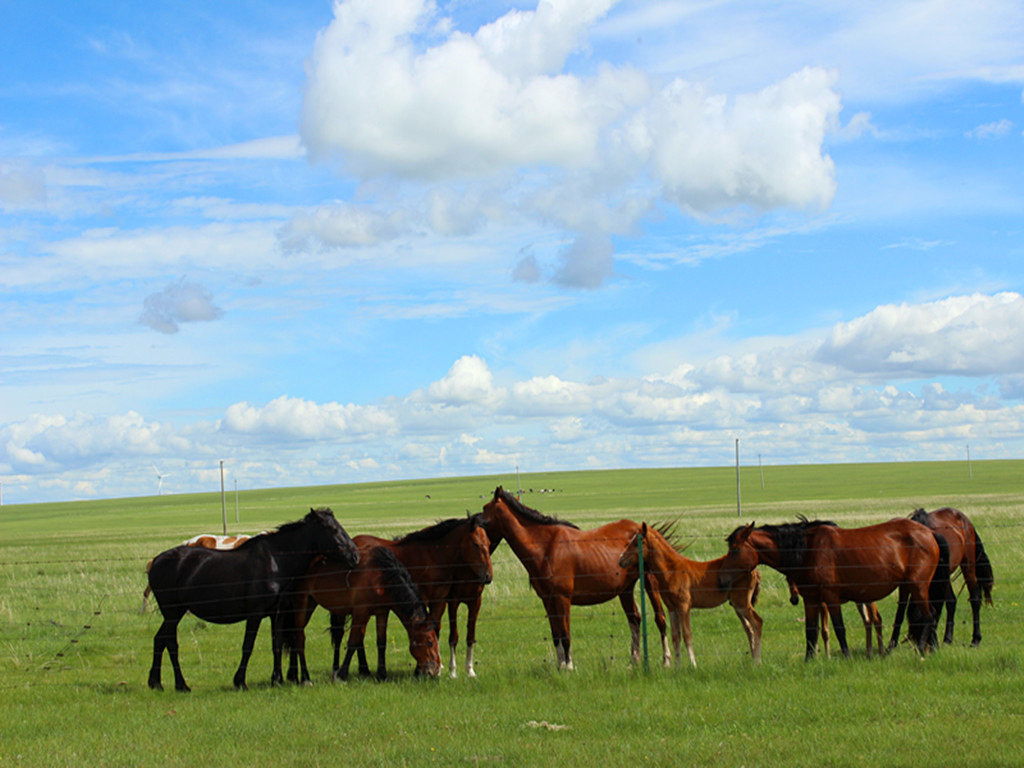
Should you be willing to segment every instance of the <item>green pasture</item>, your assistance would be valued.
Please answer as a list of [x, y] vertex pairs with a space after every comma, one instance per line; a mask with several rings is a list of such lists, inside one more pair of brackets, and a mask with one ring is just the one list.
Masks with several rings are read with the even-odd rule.
[[[505, 544], [495, 554], [495, 580], [486, 593], [478, 630], [477, 680], [461, 675], [427, 682], [413, 680], [404, 631], [393, 618], [389, 635], [390, 682], [331, 683], [327, 615], [317, 612], [308, 630], [313, 688], [270, 688], [269, 623], [263, 627], [249, 670], [249, 692], [235, 692], [230, 685], [240, 650], [243, 626], [212, 626], [189, 616], [180, 625], [181, 660], [192, 694], [175, 693], [166, 661], [163, 693], [146, 688], [158, 612], [140, 613], [146, 561], [197, 532], [222, 532], [220, 493], [0, 507], [0, 765], [51, 766], [587, 765], [614, 764], [741, 766], [812, 765], [1024, 765], [1024, 620], [1020, 607], [1024, 577], [1024, 461], [975, 461], [969, 475], [967, 463], [743, 467], [741, 516], [737, 517], [736, 476], [733, 468], [605, 471], [522, 475], [524, 503], [588, 527], [624, 517], [654, 522], [677, 518], [691, 557], [705, 560], [724, 553], [723, 539], [739, 522], [785, 522], [800, 514], [854, 526], [906, 515], [918, 507], [957, 506], [975, 521], [996, 570], [995, 608], [983, 608], [981, 647], [968, 649], [970, 609], [961, 596], [955, 644], [923, 660], [906, 644], [884, 659], [865, 659], [864, 636], [854, 609], [844, 611], [854, 657], [803, 661], [802, 609], [789, 605], [783, 576], [767, 569], [758, 609], [764, 618], [764, 662], [755, 668], [738, 621], [728, 606], [693, 614], [696, 668], [661, 669], [658, 634], [649, 621], [650, 669], [629, 665], [629, 629], [617, 603], [572, 609], [572, 647], [578, 671], [558, 673], [543, 611], [515, 557]], [[478, 511], [499, 483], [514, 490], [517, 478], [513, 475], [240, 492], [226, 496], [228, 532], [257, 532], [300, 517], [312, 506], [330, 506], [349, 533], [401, 534], [447, 517]], [[894, 599], [881, 604], [884, 620], [891, 623]], [[441, 636], [442, 656], [447, 663], [446, 626]]]

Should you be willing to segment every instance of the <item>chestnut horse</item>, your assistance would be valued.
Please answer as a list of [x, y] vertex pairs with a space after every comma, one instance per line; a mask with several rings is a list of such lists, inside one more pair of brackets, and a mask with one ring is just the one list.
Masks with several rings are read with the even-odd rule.
[[[882, 656], [887, 652], [883, 638], [883, 624], [880, 612], [875, 602], [865, 604], [857, 602], [856, 606], [866, 632], [866, 655], [870, 658], [872, 654], [872, 633], [874, 632], [877, 642], [878, 655]], [[830, 657], [830, 645], [829, 624], [827, 607], [823, 607], [820, 616], [821, 625], [820, 627], [822, 642], [827, 656]], [[790, 595], [790, 603], [795, 606], [799, 605], [800, 599], [800, 593], [794, 581], [787, 577], [787, 583]]]
[[[377, 679], [386, 679], [386, 653], [387, 619], [389, 612], [394, 611], [406, 629], [411, 654], [416, 662], [415, 675], [437, 676], [441, 669], [436, 629], [406, 569], [389, 549], [365, 544], [359, 546], [360, 562], [356, 568], [344, 569], [325, 561], [314, 562], [302, 583], [293, 605], [292, 624], [285, 640], [290, 650], [288, 677], [290, 681], [308, 684], [310, 680], [305, 657], [305, 628], [318, 604], [330, 612], [334, 657], [331, 676], [345, 680], [352, 655], [358, 655], [359, 675], [370, 675], [364, 647], [365, 631], [371, 617], [376, 619], [378, 662]], [[338, 663], [340, 643], [344, 638], [345, 621], [351, 615], [352, 623], [344, 665]]]
[[759, 564], [765, 564], [793, 580], [804, 599], [806, 646], [805, 658], [809, 660], [815, 656], [822, 610], [828, 611], [844, 656], [850, 656], [840, 605], [845, 601], [874, 602], [898, 589], [900, 606], [905, 608], [908, 599], [916, 610], [911, 612], [910, 633], [923, 655], [931, 644], [936, 620], [931, 601], [940, 600], [949, 579], [949, 551], [944, 539], [920, 524], [904, 519], [859, 528], [843, 529], [832, 523], [802, 519], [798, 522], [779, 525], [739, 526], [727, 538], [729, 549], [721, 567], [720, 585], [725, 589]]
[[[720, 589], [718, 580], [723, 558], [707, 561], [696, 561], [683, 556], [674, 542], [674, 527], [672, 523], [650, 528], [645, 521], [637, 535], [643, 547], [644, 568], [668, 610], [671, 622], [673, 647], [677, 658], [681, 661], [680, 646], [680, 628], [692, 667], [697, 667], [693, 649], [690, 616], [691, 608], [715, 608], [728, 601], [736, 613], [747, 636], [753, 660], [759, 664], [761, 659], [761, 637], [763, 620], [754, 609], [760, 589], [761, 575], [756, 569], [733, 581], [730, 590]], [[635, 539], [620, 554], [619, 565], [636, 578], [638, 574], [639, 552]]]
[[253, 537], [237, 549], [224, 551], [180, 545], [153, 558], [148, 581], [164, 619], [154, 638], [153, 661], [149, 675], [149, 687], [161, 690], [161, 664], [163, 652], [167, 650], [174, 672], [177, 691], [189, 691], [179, 664], [177, 630], [180, 621], [189, 610], [202, 620], [223, 624], [246, 621], [241, 662], [234, 676], [234, 687], [244, 690], [247, 666], [262, 619], [269, 616], [271, 620], [274, 663], [271, 684], [282, 683], [281, 654], [284, 630], [283, 614], [297, 584], [318, 555], [351, 568], [359, 562], [358, 550], [329, 509], [315, 509], [298, 521], [281, 526], [277, 531]]
[[[981, 642], [980, 611], [983, 597], [988, 604], [992, 606], [991, 593], [994, 581], [992, 567], [979, 535], [969, 518], [959, 510], [948, 507], [929, 512], [919, 508], [910, 516], [911, 520], [923, 524], [946, 539], [950, 549], [950, 568], [951, 574], [958, 566], [964, 578], [972, 610], [973, 628], [971, 647], [977, 647]], [[953, 642], [956, 595], [950, 584], [943, 597], [946, 611], [945, 643], [949, 644]]]
[[[622, 520], [583, 532], [573, 524], [547, 516], [522, 504], [515, 496], [499, 486], [483, 509], [481, 517], [486, 528], [505, 539], [528, 573], [531, 586], [543, 603], [549, 622], [559, 667], [571, 671], [574, 667], [570, 650], [570, 605], [598, 605], [618, 597], [631, 629], [631, 659], [639, 661], [640, 615], [632, 593], [637, 575], [631, 575], [617, 563], [619, 555], [641, 528], [637, 522]], [[664, 652], [668, 653], [664, 615], [660, 599], [649, 580], [646, 586], [656, 613], [656, 622], [661, 633]]]

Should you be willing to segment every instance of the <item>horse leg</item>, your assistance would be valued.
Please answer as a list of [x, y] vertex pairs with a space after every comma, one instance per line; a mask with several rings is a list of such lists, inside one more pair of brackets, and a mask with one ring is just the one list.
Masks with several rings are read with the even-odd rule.
[[669, 619], [671, 627], [672, 642], [677, 663], [681, 665], [682, 654], [681, 653], [681, 637], [682, 633], [681, 626], [681, 619], [678, 610], [672, 607], [669, 611]]
[[851, 653], [847, 643], [844, 622], [840, 604], [837, 599], [836, 601], [827, 603], [828, 611], [831, 617], [834, 632], [839, 644], [844, 657], [849, 658]]
[[879, 656], [884, 656], [886, 652], [883, 640], [883, 624], [881, 614], [876, 603], [873, 602], [866, 605], [865, 609], [874, 628], [875, 635], [877, 646]]
[[810, 661], [815, 657], [817, 647], [820, 622], [821, 604], [810, 600], [804, 597], [805, 619], [805, 661]]
[[732, 606], [747, 636], [748, 642], [753, 660], [757, 663], [761, 662], [760, 651], [761, 630], [763, 625], [763, 620], [750, 605], [736, 605], [735, 602]]
[[284, 685], [284, 678], [282, 672], [282, 663], [283, 635], [281, 626], [282, 618], [279, 613], [271, 615], [271, 629], [273, 664], [271, 682], [271, 686]]
[[387, 680], [386, 657], [387, 631], [388, 612], [384, 612], [377, 615], [376, 622], [377, 668], [376, 678], [380, 681]]
[[150, 688], [157, 690], [162, 690], [161, 673], [162, 652], [166, 649], [173, 668], [176, 690], [182, 692], [189, 692], [190, 688], [186, 683], [182, 674], [178, 658], [179, 650], [177, 636], [177, 626], [182, 616], [179, 615], [164, 619], [154, 638], [154, 646], [153, 663], [150, 671], [148, 683]]
[[459, 637], [458, 632], [457, 620], [458, 602], [453, 600], [448, 606], [449, 626], [449, 630], [448, 643], [450, 651], [449, 673], [451, 678], [457, 678], [457, 646]]
[[872, 651], [872, 623], [868, 616], [867, 609], [864, 603], [856, 602], [855, 604], [865, 629], [866, 635], [866, 657], [871, 659]]
[[[331, 636], [333, 653], [332, 668], [332, 679], [345, 679], [341, 674], [340, 653], [340, 648], [341, 644], [344, 639], [346, 615], [333, 613], [330, 614], [330, 632]], [[345, 677], [347, 677], [347, 670], [350, 659], [350, 656], [345, 659]]]
[[899, 636], [902, 624], [906, 611], [909, 598], [909, 592], [904, 586], [899, 587], [897, 610], [894, 619], [893, 629], [888, 648], [890, 651], [896, 648], [899, 642]]
[[567, 598], [556, 596], [543, 600], [547, 612], [559, 669], [564, 669], [570, 671], [574, 669], [570, 654], [569, 621], [570, 602]]
[[682, 628], [683, 639], [685, 643], [688, 656], [692, 667], [696, 668], [697, 665], [693, 649], [691, 624], [690, 619], [690, 604], [683, 604], [680, 613]]
[[482, 603], [482, 593], [477, 595], [475, 600], [467, 604], [467, 626], [466, 649], [466, 664], [467, 676], [474, 679], [476, 675], [474, 668], [474, 650], [476, 641], [475, 636], [477, 619]]
[[831, 658], [830, 638], [829, 619], [827, 608], [823, 606], [819, 613], [822, 645], [826, 654], [826, 658]]
[[620, 603], [626, 615], [630, 629], [631, 637], [631, 653], [630, 655], [632, 663], [637, 664], [640, 662], [640, 619], [638, 607], [633, 597], [632, 590], [628, 594], [622, 593], [619, 595]]
[[969, 599], [972, 611], [973, 627], [971, 647], [976, 647], [981, 643], [980, 619], [980, 613], [982, 602], [982, 590], [976, 581], [973, 583], [968, 583], [969, 595]]
[[951, 584], [947, 584], [945, 592], [946, 626], [943, 641], [946, 644], [953, 644], [954, 626], [955, 624], [954, 619], [956, 607], [956, 595]]
[[252, 617], [246, 621], [246, 627], [243, 642], [242, 655], [240, 663], [234, 677], [234, 687], [239, 690], [247, 690], [246, 677], [247, 666], [252, 653], [262, 617]]
[[672, 662], [672, 658], [668, 640], [667, 625], [664, 608], [660, 595], [658, 591], [650, 580], [648, 575], [645, 579], [645, 586], [653, 608], [655, 623], [659, 631], [662, 645], [663, 659], [663, 668], [671, 668]]

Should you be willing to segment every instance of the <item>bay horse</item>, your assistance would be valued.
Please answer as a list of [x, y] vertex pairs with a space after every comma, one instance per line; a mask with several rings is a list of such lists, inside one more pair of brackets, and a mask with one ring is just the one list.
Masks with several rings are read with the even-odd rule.
[[166, 551], [154, 558], [148, 576], [148, 581], [163, 616], [163, 621], [154, 638], [154, 654], [148, 682], [152, 689], [162, 689], [161, 666], [163, 651], [167, 650], [174, 672], [176, 690], [189, 692], [179, 664], [177, 630], [180, 621], [189, 610], [203, 620], [220, 624], [246, 622], [241, 662], [234, 676], [234, 686], [239, 689], [246, 689], [246, 671], [260, 624], [265, 616], [271, 619], [274, 663], [271, 684], [283, 682], [281, 670], [281, 650], [283, 639], [282, 606], [315, 557], [322, 556], [351, 568], [359, 562], [359, 552], [330, 509], [313, 509], [301, 520], [285, 524], [275, 531], [253, 537], [237, 549], [224, 551], [182, 545]]
[[[747, 636], [752, 658], [756, 664], [761, 662], [761, 639], [763, 620], [754, 609], [760, 591], [761, 575], [756, 569], [734, 580], [728, 589], [719, 588], [719, 575], [724, 557], [708, 561], [695, 561], [684, 556], [674, 542], [674, 524], [663, 524], [657, 527], [649, 527], [645, 521], [636, 537], [642, 545], [645, 570], [668, 610], [671, 622], [673, 649], [681, 664], [680, 641], [680, 629], [692, 667], [697, 667], [693, 649], [690, 616], [691, 609], [715, 608], [728, 601], [736, 613]], [[639, 554], [635, 539], [620, 554], [619, 565], [632, 574], [638, 574]]]
[[[983, 598], [988, 605], [992, 606], [991, 593], [994, 581], [992, 567], [980, 537], [970, 519], [962, 512], [953, 508], [946, 507], [930, 512], [920, 509], [911, 514], [910, 519], [926, 526], [946, 539], [950, 549], [950, 573], [959, 568], [967, 588], [972, 611], [973, 625], [971, 647], [977, 647], [981, 642], [980, 611]], [[956, 595], [951, 584], [947, 586], [943, 601], [946, 609], [946, 623], [943, 641], [948, 644], [953, 642]]]
[[493, 548], [482, 522], [481, 514], [459, 518], [450, 518], [394, 539], [386, 539], [368, 535], [358, 535], [353, 539], [359, 547], [382, 546], [391, 551], [406, 568], [427, 608], [429, 617], [438, 632], [450, 595], [458, 598], [458, 591], [480, 591], [494, 579], [490, 555]]
[[[456, 652], [459, 639], [458, 624], [458, 614], [459, 606], [464, 604], [467, 608], [465, 664], [467, 677], [476, 678], [474, 666], [474, 652], [476, 640], [476, 624], [482, 605], [482, 597], [485, 585], [470, 566], [460, 566], [446, 600], [449, 623], [448, 645], [450, 652], [449, 674], [453, 678], [457, 678], [457, 667]], [[502, 540], [500, 535], [492, 531], [488, 536], [489, 544], [489, 552], [492, 556]]]
[[[640, 524], [630, 520], [622, 520], [584, 532], [571, 523], [547, 516], [523, 504], [511, 493], [498, 486], [490, 502], [484, 505], [481, 518], [486, 528], [505, 539], [528, 573], [531, 586], [543, 603], [549, 621], [559, 669], [574, 670], [570, 647], [570, 605], [596, 605], [618, 597], [626, 616], [631, 630], [631, 659], [639, 662], [640, 615], [632, 592], [637, 579], [618, 564], [619, 553], [636, 537]], [[665, 654], [668, 654], [665, 618], [660, 599], [648, 579], [646, 585], [654, 610]]]
[[[346, 679], [352, 655], [358, 655], [359, 673], [366, 676], [370, 674], [364, 647], [365, 631], [371, 617], [376, 618], [378, 661], [377, 678], [386, 679], [386, 653], [387, 615], [394, 611], [408, 634], [410, 652], [416, 662], [415, 675], [438, 676], [441, 667], [436, 629], [407, 570], [388, 548], [364, 544], [359, 547], [361, 562], [354, 568], [344, 568], [325, 560], [319, 560], [312, 565], [302, 582], [292, 608], [292, 623], [286, 636], [286, 643], [290, 651], [288, 677], [291, 681], [308, 684], [310, 679], [305, 657], [305, 628], [318, 604], [331, 613], [331, 630], [334, 653], [332, 676], [336, 679]], [[344, 637], [346, 618], [353, 619], [344, 665], [339, 664], [339, 648]]]
[[922, 656], [930, 646], [936, 620], [931, 601], [941, 599], [949, 577], [949, 551], [945, 541], [924, 526], [902, 518], [871, 526], [843, 529], [830, 522], [808, 520], [802, 517], [799, 522], [755, 527], [754, 523], [736, 528], [726, 539], [729, 549], [721, 568], [720, 585], [725, 588], [760, 564], [767, 565], [793, 580], [804, 599], [806, 646], [805, 659], [810, 660], [816, 654], [821, 612], [827, 609], [844, 656], [850, 656], [840, 606], [844, 601], [875, 602], [898, 589], [900, 605], [905, 607], [908, 599], [916, 610], [911, 612], [910, 632]]
[[[866, 654], [869, 659], [872, 654], [873, 632], [877, 642], [877, 651], [879, 656], [883, 656], [887, 651], [883, 638], [883, 624], [880, 612], [876, 603], [863, 603], [857, 602], [855, 604], [865, 629], [866, 635]], [[822, 643], [827, 656], [831, 657], [830, 646], [829, 621], [827, 607], [823, 607], [819, 615], [821, 624], [820, 628]], [[787, 584], [789, 591], [791, 604], [797, 606], [800, 602], [800, 593], [794, 581], [787, 577]]]

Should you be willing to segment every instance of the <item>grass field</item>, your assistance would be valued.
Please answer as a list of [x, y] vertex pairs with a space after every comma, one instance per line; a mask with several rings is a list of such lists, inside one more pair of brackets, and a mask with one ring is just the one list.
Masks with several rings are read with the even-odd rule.
[[[657, 666], [658, 639], [652, 623], [650, 671], [628, 665], [629, 631], [617, 603], [573, 609], [572, 634], [576, 673], [558, 673], [542, 607], [529, 589], [523, 569], [505, 545], [495, 553], [495, 581], [485, 594], [476, 657], [478, 680], [413, 681], [404, 632], [393, 619], [389, 639], [390, 682], [330, 683], [326, 614], [318, 612], [308, 630], [313, 688], [269, 688], [269, 625], [263, 627], [249, 671], [249, 692], [232, 690], [243, 627], [207, 625], [189, 616], [181, 623], [182, 666], [194, 693], [173, 692], [154, 692], [145, 687], [158, 613], [139, 614], [146, 560], [194, 533], [222, 530], [220, 494], [0, 507], [0, 765], [52, 766], [339, 765], [582, 765], [613, 761], [659, 765], [1024, 765], [1024, 618], [1022, 614], [1024, 461], [995, 462], [955, 463], [771, 467], [742, 470], [742, 517], [738, 518], [734, 469], [677, 469], [523, 475], [524, 503], [588, 527], [623, 517], [654, 522], [678, 517], [692, 557], [705, 560], [724, 553], [723, 537], [740, 522], [784, 522], [800, 513], [853, 526], [906, 515], [918, 507], [956, 506], [971, 516], [984, 540], [996, 572], [995, 607], [982, 610], [982, 647], [968, 649], [970, 608], [961, 596], [955, 643], [922, 661], [906, 644], [885, 659], [865, 659], [862, 632], [851, 607], [845, 610], [854, 658], [803, 661], [802, 609], [789, 605], [782, 575], [766, 569], [759, 610], [765, 620], [763, 665], [753, 667], [739, 623], [728, 606], [693, 614], [697, 669], [665, 670]], [[228, 531], [255, 532], [300, 517], [310, 506], [331, 506], [349, 533], [395, 535], [480, 508], [498, 483], [515, 487], [514, 475], [246, 492], [228, 497]], [[880, 606], [887, 623], [894, 613], [892, 597]]]

